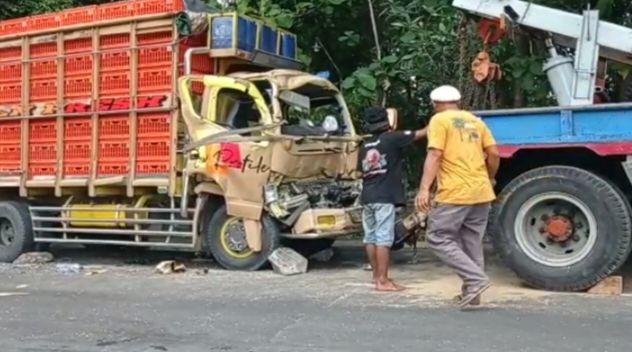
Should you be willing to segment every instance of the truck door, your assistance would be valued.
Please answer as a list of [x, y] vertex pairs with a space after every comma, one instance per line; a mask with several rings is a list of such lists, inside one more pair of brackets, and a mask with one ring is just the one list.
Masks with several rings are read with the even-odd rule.
[[[197, 121], [188, 121], [187, 125], [192, 124], [196, 126], [194, 130], [189, 127], [189, 133], [194, 136], [194, 141], [203, 144], [198, 147], [199, 160], [195, 169], [220, 187], [227, 204], [227, 210], [230, 215], [256, 220], [260, 218], [263, 207], [263, 189], [269, 178], [271, 158], [270, 142], [266, 139], [266, 127], [272, 124], [270, 113], [263, 96], [255, 86], [247, 82], [226, 77], [206, 76], [202, 80], [205, 86], [204, 109], [196, 118]], [[183, 105], [193, 104], [185, 98]], [[202, 134], [199, 129], [206, 129]], [[180, 90], [186, 90], [184, 85]]]

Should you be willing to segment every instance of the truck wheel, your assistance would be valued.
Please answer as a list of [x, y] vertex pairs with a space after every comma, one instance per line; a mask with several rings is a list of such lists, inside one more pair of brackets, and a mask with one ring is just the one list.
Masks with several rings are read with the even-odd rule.
[[23, 253], [31, 249], [33, 244], [33, 237], [32, 224], [28, 208], [22, 203], [10, 201], [11, 202], [0, 202], [0, 262], [12, 262], [16, 259]]
[[250, 271], [257, 270], [267, 264], [269, 255], [280, 246], [280, 239], [278, 226], [266, 215], [263, 216], [262, 250], [259, 252], [254, 252], [248, 247], [245, 230], [242, 219], [237, 217], [229, 216], [227, 213], [225, 204], [217, 209], [211, 218], [209, 224], [206, 228], [206, 241], [208, 249], [217, 262], [226, 269], [233, 270], [243, 270]]
[[578, 168], [562, 166], [551, 166], [532, 170], [516, 178], [502, 191], [490, 217], [490, 233], [493, 237], [496, 250], [507, 264], [520, 278], [533, 287], [557, 291], [578, 291], [590, 288], [617, 270], [626, 260], [631, 248], [632, 229], [629, 205], [618, 190], [608, 182], [592, 173]]

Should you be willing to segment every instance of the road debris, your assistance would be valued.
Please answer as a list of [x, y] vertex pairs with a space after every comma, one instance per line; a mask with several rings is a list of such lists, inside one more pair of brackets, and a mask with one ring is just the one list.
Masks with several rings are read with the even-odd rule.
[[593, 287], [588, 290], [588, 294], [615, 296], [621, 295], [623, 292], [623, 278], [620, 276], [610, 276], [603, 280]]
[[156, 272], [164, 275], [169, 274], [185, 272], [186, 271], [186, 267], [184, 264], [177, 262], [173, 260], [169, 260], [167, 261], [163, 261], [158, 264], [155, 269]]
[[306, 273], [308, 268], [308, 260], [297, 252], [289, 248], [282, 247], [275, 250], [268, 258], [272, 266], [275, 273], [286, 276]]
[[104, 268], [96, 266], [97, 267], [85, 267], [84, 269], [88, 270], [87, 271], [85, 275], [86, 276], [90, 276], [99, 275], [107, 272], [108, 270]]
[[28, 287], [28, 285], [26, 284], [20, 284], [22, 285], [18, 285], [17, 284], [16, 289], [23, 289]]
[[309, 259], [318, 262], [325, 263], [330, 261], [334, 256], [334, 250], [331, 248], [327, 248], [325, 249], [320, 251], [312, 255]]
[[54, 258], [53, 254], [48, 252], [30, 252], [20, 255], [12, 264], [16, 265], [42, 264], [52, 262]]
[[60, 263], [56, 265], [56, 269], [58, 273], [66, 275], [73, 275], [81, 273], [82, 267], [80, 264], [76, 263]]

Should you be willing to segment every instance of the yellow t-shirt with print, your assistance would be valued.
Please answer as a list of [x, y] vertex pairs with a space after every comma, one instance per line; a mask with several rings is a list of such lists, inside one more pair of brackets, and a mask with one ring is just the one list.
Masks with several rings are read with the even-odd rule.
[[455, 110], [449, 110], [433, 116], [428, 127], [428, 148], [442, 150], [443, 156], [437, 177], [438, 187], [435, 201], [439, 203], [459, 205], [470, 205], [490, 202], [496, 199], [486, 166], [484, 149], [496, 143], [490, 131], [483, 121], [467, 111]]

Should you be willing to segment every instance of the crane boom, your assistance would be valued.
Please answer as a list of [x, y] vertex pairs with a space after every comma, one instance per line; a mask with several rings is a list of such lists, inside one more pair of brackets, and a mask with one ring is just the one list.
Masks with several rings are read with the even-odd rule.
[[[551, 33], [556, 44], [568, 47], [575, 48], [578, 40], [582, 37], [582, 30], [585, 19], [582, 15], [551, 8], [529, 2], [516, 0], [454, 0], [452, 6], [478, 16], [494, 19], [498, 19], [504, 16], [508, 16], [516, 23], [522, 26]], [[600, 47], [599, 55], [610, 60], [632, 65], [632, 29], [604, 21], [598, 21], [597, 43]]]

